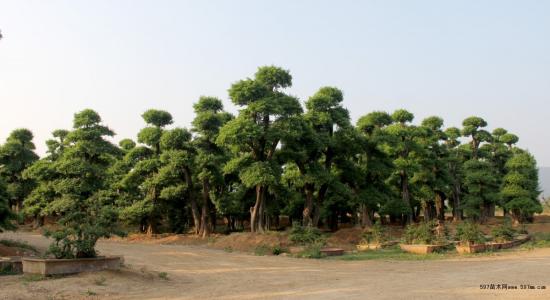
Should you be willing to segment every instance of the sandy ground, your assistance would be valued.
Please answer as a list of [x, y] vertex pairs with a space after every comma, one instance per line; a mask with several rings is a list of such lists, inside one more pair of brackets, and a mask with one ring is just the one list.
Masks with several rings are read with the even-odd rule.
[[[256, 256], [239, 253], [228, 253], [199, 246], [162, 245], [108, 241], [100, 241], [98, 247], [102, 254], [125, 255], [125, 267], [120, 271], [109, 271], [35, 281], [20, 275], [0, 277], [0, 299], [234, 299], [496, 299], [550, 299], [550, 249], [537, 249], [532, 251], [509, 253], [498, 256], [429, 261], [355, 261], [315, 260], [270, 256]], [[48, 241], [40, 235], [28, 233], [2, 233], [0, 238], [21, 239], [39, 247], [46, 247]], [[518, 290], [490, 290], [480, 289], [480, 284], [503, 283], [518, 286]], [[547, 290], [530, 290], [520, 289], [520, 284], [545, 285]], [[167, 280], [158, 276], [159, 272], [167, 272]]]

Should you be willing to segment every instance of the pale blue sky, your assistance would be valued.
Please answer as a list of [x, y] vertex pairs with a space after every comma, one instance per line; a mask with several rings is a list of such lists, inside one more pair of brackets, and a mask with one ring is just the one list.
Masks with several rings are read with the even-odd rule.
[[550, 99], [550, 1], [215, 1], [46, 1], [0, 0], [0, 27], [5, 37], [0, 43], [0, 140], [4, 140], [12, 129], [24, 126], [34, 131], [40, 154], [44, 152], [44, 142], [55, 128], [70, 128], [73, 113], [85, 108], [94, 108], [117, 134], [116, 140], [127, 137], [134, 138], [143, 124], [140, 114], [148, 108], [166, 109], [173, 114], [176, 126], [188, 126], [193, 117], [192, 104], [201, 95], [219, 96], [233, 113], [237, 109], [227, 99], [227, 90], [232, 82], [252, 75], [258, 66], [274, 64], [291, 70], [294, 85], [289, 91], [303, 101], [323, 85], [337, 86], [345, 92], [345, 104], [354, 119], [371, 111], [405, 108], [415, 113], [417, 122], [430, 114], [444, 117], [447, 126], [459, 126], [463, 118], [477, 114], [487, 120], [490, 128], [504, 127], [520, 136], [520, 146], [528, 148], [543, 166], [550, 166], [548, 118]]

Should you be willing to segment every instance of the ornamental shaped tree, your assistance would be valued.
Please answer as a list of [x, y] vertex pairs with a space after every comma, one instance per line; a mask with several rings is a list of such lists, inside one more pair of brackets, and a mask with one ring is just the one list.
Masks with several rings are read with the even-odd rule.
[[464, 163], [464, 187], [465, 191], [463, 207], [467, 215], [481, 221], [485, 222], [493, 205], [498, 201], [498, 195], [499, 183], [494, 171], [491, 163], [488, 159], [489, 154], [484, 148], [480, 148], [481, 143], [491, 141], [491, 135], [482, 128], [488, 125], [486, 121], [478, 117], [469, 117], [463, 121], [463, 126], [462, 134], [466, 137], [470, 137], [469, 150], [471, 154], [470, 159]]
[[460, 143], [459, 138], [461, 137], [461, 133], [459, 129], [455, 127], [450, 127], [445, 130], [446, 139], [445, 146], [448, 153], [447, 162], [447, 168], [450, 179], [449, 187], [450, 189], [450, 201], [453, 211], [453, 220], [456, 221], [462, 220], [463, 216], [462, 203], [461, 204], [463, 177], [463, 163], [465, 159], [465, 152], [459, 147]]
[[47, 232], [47, 236], [54, 237], [54, 242], [48, 250], [58, 258], [91, 257], [96, 256], [95, 245], [98, 239], [102, 237], [108, 237], [112, 234], [117, 232], [115, 228], [117, 214], [110, 199], [103, 197], [102, 191], [105, 187], [107, 169], [114, 160], [114, 156], [119, 154], [119, 149], [104, 138], [115, 135], [110, 129], [102, 125], [100, 116], [94, 110], [86, 109], [74, 115], [73, 130], [65, 137], [66, 147], [60, 156], [53, 164], [52, 170], [56, 175], [51, 183], [55, 192], [55, 197], [48, 205], [47, 209], [60, 216], [58, 222], [60, 227], [53, 231]]
[[65, 130], [58, 129], [53, 132], [53, 138], [46, 141], [48, 155], [37, 161], [26, 169], [22, 174], [24, 179], [31, 180], [35, 183], [34, 189], [28, 194], [23, 203], [23, 212], [28, 216], [33, 217], [35, 227], [42, 226], [46, 216], [56, 213], [48, 209], [50, 204], [55, 198], [60, 196], [55, 189], [54, 181], [58, 179], [60, 175], [55, 168], [55, 163], [61, 156], [65, 148], [65, 139], [69, 132]]
[[[126, 154], [125, 159], [131, 166], [131, 169], [121, 181], [120, 186], [126, 193], [126, 199], [130, 202], [121, 212], [122, 219], [131, 223], [135, 223], [140, 224], [140, 229], [148, 234], [152, 234], [157, 232], [157, 226], [160, 219], [160, 194], [164, 184], [163, 179], [159, 171], [162, 165], [161, 158], [161, 138], [166, 131], [164, 127], [172, 123], [172, 117], [168, 112], [159, 110], [149, 109], [141, 116], [148, 125], [138, 133], [138, 142], [147, 145], [133, 148]], [[127, 197], [132, 194], [136, 197]]]
[[506, 162], [505, 168], [507, 172], [504, 178], [504, 182], [500, 194], [503, 198], [504, 205], [505, 209], [509, 210], [515, 223], [529, 222], [533, 222], [533, 213], [542, 213], [542, 206], [538, 198], [540, 194], [538, 183], [538, 172], [535, 158], [527, 152], [516, 148], [514, 155]]
[[23, 178], [23, 171], [37, 160], [38, 156], [34, 152], [35, 146], [32, 141], [33, 137], [32, 132], [27, 129], [16, 129], [8, 137], [5, 144], [0, 147], [0, 175], [6, 182], [6, 186], [9, 197], [9, 202], [12, 207], [15, 207], [15, 211], [19, 212], [22, 206], [22, 202], [32, 190], [35, 184], [33, 180], [28, 178]]
[[202, 207], [199, 233], [204, 237], [209, 235], [209, 233], [215, 229], [215, 223], [216, 219], [213, 201], [219, 204], [223, 201], [228, 200], [224, 186], [224, 179], [222, 167], [228, 160], [229, 156], [225, 148], [220, 146], [215, 143], [217, 136], [218, 138], [220, 128], [233, 117], [229, 114], [224, 112], [222, 103], [219, 99], [212, 97], [201, 97], [198, 102], [193, 105], [196, 116], [192, 123], [193, 125], [192, 131], [197, 134], [193, 142], [195, 148], [197, 152], [195, 159], [195, 166], [197, 179], [201, 183]]
[[391, 116], [385, 112], [373, 112], [361, 117], [360, 117], [357, 123], [357, 128], [365, 136], [362, 154], [358, 156], [357, 165], [363, 174], [358, 179], [359, 181], [357, 185], [359, 188], [358, 198], [359, 202], [360, 222], [362, 226], [371, 226], [373, 222], [375, 212], [379, 212], [380, 207], [384, 206], [392, 196], [391, 190], [386, 183], [393, 170], [392, 160], [386, 151], [384, 151], [383, 146], [387, 139], [385, 128], [392, 123]]
[[393, 160], [394, 170], [394, 178], [396, 178], [398, 183], [402, 201], [401, 205], [402, 211], [398, 213], [405, 215], [405, 222], [412, 223], [413, 219], [413, 212], [411, 202], [411, 194], [410, 181], [415, 172], [420, 169], [418, 158], [422, 156], [422, 147], [417, 143], [417, 138], [422, 133], [417, 126], [411, 125], [414, 115], [406, 110], [401, 109], [396, 111], [392, 115], [392, 119], [394, 123], [388, 126], [385, 130], [388, 136], [388, 147], [385, 148], [390, 154]]
[[266, 227], [265, 217], [266, 197], [269, 187], [278, 184], [281, 168], [275, 159], [275, 154], [281, 141], [292, 128], [288, 127], [289, 120], [301, 113], [302, 109], [297, 99], [284, 93], [282, 89], [292, 86], [292, 78], [288, 71], [273, 66], [259, 67], [253, 79], [248, 78], [234, 83], [229, 90], [229, 95], [233, 103], [242, 107], [237, 117], [223, 126], [216, 141], [219, 145], [228, 147], [233, 153], [234, 157], [226, 166], [224, 172], [229, 173], [236, 173], [247, 188], [255, 188], [256, 194], [255, 204], [251, 210], [251, 216], [250, 223], [252, 232], [264, 231]]
[[418, 158], [420, 165], [420, 170], [414, 174], [411, 183], [417, 186], [417, 193], [424, 211], [424, 220], [428, 221], [436, 218], [440, 221], [445, 221], [445, 208], [444, 201], [447, 193], [450, 180], [447, 161], [448, 155], [447, 149], [443, 143], [447, 138], [442, 129], [443, 123], [443, 119], [433, 116], [423, 120], [419, 129], [423, 132], [417, 139], [418, 143], [423, 149], [423, 155]]

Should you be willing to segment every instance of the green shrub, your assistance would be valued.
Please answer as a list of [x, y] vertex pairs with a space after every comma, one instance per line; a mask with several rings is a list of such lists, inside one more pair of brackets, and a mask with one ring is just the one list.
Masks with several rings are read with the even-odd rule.
[[456, 228], [456, 237], [461, 243], [468, 244], [472, 244], [470, 243], [476, 244], [485, 242], [485, 238], [482, 232], [477, 224], [472, 222], [463, 222], [458, 224]]
[[315, 243], [309, 244], [305, 249], [297, 254], [297, 257], [306, 258], [310, 258], [317, 259], [325, 257], [325, 256], [322, 252], [321, 254], [321, 249], [324, 245], [324, 243], [321, 243], [317, 242]]
[[379, 222], [376, 222], [369, 230], [364, 233], [363, 234], [363, 239], [362, 239], [361, 243], [365, 244], [378, 243], [382, 243], [388, 240], [388, 238], [385, 230]]
[[286, 249], [279, 245], [274, 246], [271, 250], [272, 254], [275, 255], [279, 255], [283, 253], [287, 252], [287, 249]]
[[512, 227], [510, 219], [506, 219], [504, 223], [501, 225], [492, 229], [491, 233], [495, 241], [500, 242], [512, 241], [516, 233], [516, 230]]
[[293, 226], [289, 235], [289, 238], [293, 243], [303, 245], [311, 244], [319, 241], [323, 239], [322, 233], [318, 228], [307, 226], [308, 227], [300, 226]]
[[437, 223], [433, 221], [428, 222], [417, 224], [418, 225], [411, 224], [407, 226], [404, 233], [403, 232], [402, 241], [406, 244], [432, 244], [439, 240], [438, 239], [435, 233], [435, 228]]

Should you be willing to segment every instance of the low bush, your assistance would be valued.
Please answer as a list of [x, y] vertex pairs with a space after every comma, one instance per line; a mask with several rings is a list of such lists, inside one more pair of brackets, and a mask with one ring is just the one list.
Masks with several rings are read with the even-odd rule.
[[306, 245], [318, 242], [324, 239], [321, 232], [318, 228], [314, 227], [306, 226], [293, 226], [290, 232], [289, 236], [289, 240], [296, 244]]
[[486, 239], [485, 238], [482, 232], [477, 224], [472, 222], [463, 222], [458, 224], [456, 228], [456, 237], [461, 243], [466, 244], [477, 244], [484, 243]]
[[389, 239], [384, 228], [381, 224], [377, 221], [372, 227], [365, 232], [363, 234], [363, 238], [361, 242], [363, 244], [369, 244], [378, 243], [380, 244], [385, 242]]
[[437, 223], [433, 221], [428, 222], [417, 224], [418, 225], [411, 224], [406, 227], [405, 231], [402, 236], [403, 243], [408, 244], [431, 244], [435, 243], [439, 241], [438, 237], [435, 232], [436, 226], [437, 228]]
[[516, 230], [512, 227], [510, 219], [506, 219], [504, 223], [501, 225], [492, 229], [491, 233], [493, 237], [496, 242], [505, 242], [513, 240], [513, 239], [516, 234]]
[[316, 242], [311, 244], [310, 244], [302, 251], [297, 254], [297, 257], [303, 258], [307, 258], [318, 259], [325, 257], [325, 256], [321, 251], [321, 249], [324, 245], [324, 243]]

